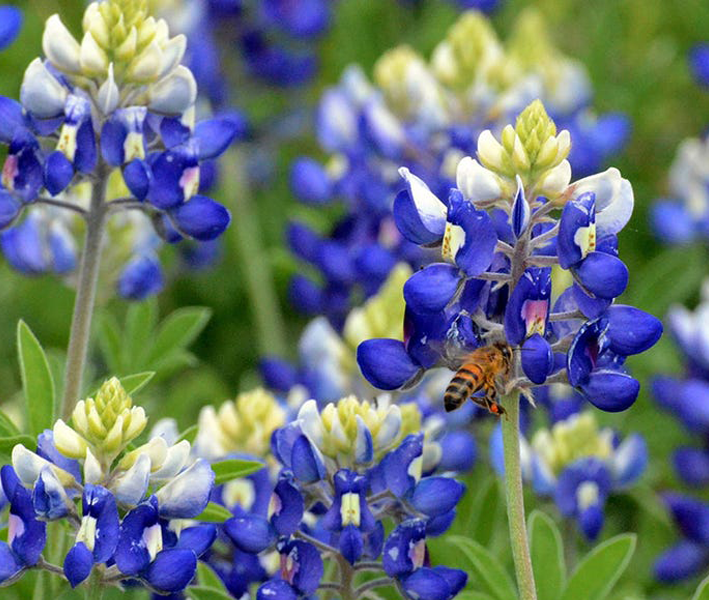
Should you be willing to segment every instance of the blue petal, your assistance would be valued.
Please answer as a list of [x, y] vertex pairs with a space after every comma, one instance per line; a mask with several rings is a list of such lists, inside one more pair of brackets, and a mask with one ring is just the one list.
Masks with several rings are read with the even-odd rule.
[[707, 451], [689, 447], [682, 447], [674, 452], [673, 459], [673, 464], [677, 473], [687, 484], [698, 487], [709, 484], [709, 454]]
[[697, 234], [695, 220], [683, 202], [674, 200], [663, 200], [655, 202], [651, 209], [651, 225], [654, 233], [662, 242], [670, 244], [686, 244], [691, 242]]
[[182, 472], [159, 490], [155, 495], [159, 503], [160, 516], [164, 518], [193, 518], [199, 515], [207, 506], [214, 482], [215, 476], [208, 462], [203, 459], [199, 459], [191, 466]]
[[541, 385], [552, 372], [554, 365], [554, 356], [550, 345], [542, 336], [537, 333], [525, 341], [521, 351], [521, 358], [522, 368], [526, 376], [535, 384]]
[[464, 241], [455, 254], [455, 262], [467, 275], [473, 277], [482, 273], [490, 267], [493, 259], [497, 242], [497, 234], [491, 219], [486, 211], [477, 211], [472, 204], [463, 198], [462, 194], [457, 190], [452, 190], [449, 199], [448, 223], [461, 227], [464, 232]]
[[703, 545], [684, 540], [663, 552], [656, 560], [654, 567], [655, 578], [664, 583], [675, 583], [694, 576], [705, 570], [709, 562], [709, 550]]
[[117, 546], [113, 557], [119, 570], [123, 573], [129, 575], [137, 575], [145, 569], [150, 562], [150, 556], [147, 548], [143, 540], [145, 529], [158, 523], [157, 511], [152, 503], [145, 503], [128, 512], [121, 523]]
[[406, 303], [412, 310], [418, 313], [437, 313], [444, 309], [452, 299], [462, 280], [458, 268], [452, 265], [441, 263], [434, 263], [413, 274], [404, 285], [403, 292]]
[[287, 361], [274, 356], [268, 356], [261, 359], [259, 363], [259, 372], [267, 388], [281, 392], [287, 392], [296, 384], [298, 375], [297, 370], [294, 365]]
[[301, 0], [295, 4], [289, 0], [266, 0], [261, 3], [263, 12], [273, 26], [296, 38], [307, 40], [315, 37], [324, 32], [330, 22], [331, 10], [328, 0]]
[[465, 486], [461, 483], [453, 479], [442, 477], [428, 477], [421, 480], [414, 489], [411, 498], [412, 505], [418, 510], [429, 516], [436, 516], [451, 511], [456, 505], [465, 490]]
[[409, 597], [419, 600], [449, 600], [452, 596], [450, 586], [446, 578], [439, 574], [434, 569], [423, 567], [413, 572], [412, 574], [402, 579], [403, 588]]
[[426, 524], [426, 535], [429, 537], [435, 537], [444, 534], [452, 525], [456, 517], [456, 510], [452, 510], [444, 514], [429, 518]]
[[150, 189], [152, 178], [152, 173], [147, 163], [139, 158], [135, 158], [123, 168], [123, 179], [130, 192], [134, 195], [136, 199], [142, 202], [147, 196]]
[[161, 265], [158, 257], [151, 253], [136, 256], [130, 260], [121, 273], [117, 283], [118, 294], [123, 298], [140, 301], [148, 297], [161, 291], [164, 285], [163, 275]]
[[602, 507], [596, 505], [592, 505], [583, 511], [579, 516], [579, 525], [586, 538], [590, 541], [595, 540], [600, 532], [604, 524], [604, 515]]
[[179, 539], [176, 546], [178, 548], [191, 549], [197, 557], [202, 556], [211, 546], [216, 538], [217, 531], [215, 525], [211, 524], [200, 524], [182, 530], [179, 535]]
[[353, 525], [345, 526], [340, 535], [340, 539], [339, 548], [342, 555], [350, 564], [354, 564], [362, 555], [364, 544], [361, 531]]
[[0, 540], [0, 585], [8, 579], [15, 576], [24, 567], [16, 559], [14, 554], [6, 542]]
[[525, 197], [524, 190], [520, 180], [518, 178], [518, 189], [514, 200], [511, 217], [512, 231], [516, 239], [520, 238], [523, 232], [527, 229], [531, 215], [530, 207]]
[[16, 130], [25, 126], [22, 107], [20, 103], [13, 99], [11, 99], [0, 95], [0, 141], [6, 144], [10, 143], [15, 135]]
[[[401, 175], [406, 180], [408, 194], [399, 194], [395, 200], [394, 209], [395, 220], [402, 233], [412, 242], [429, 244], [442, 238], [446, 227], [447, 212], [445, 204], [437, 197], [421, 179], [411, 173], [406, 169], [401, 169]], [[415, 234], [410, 238], [408, 233]], [[404, 227], [399, 226], [404, 223]]]
[[58, 151], [53, 151], [47, 158], [44, 167], [44, 181], [47, 189], [51, 195], [56, 195], [63, 191], [70, 183], [74, 175], [74, 167], [62, 152]]
[[299, 158], [294, 163], [291, 170], [290, 181], [291, 188], [295, 196], [301, 201], [308, 204], [319, 205], [325, 204], [332, 199], [332, 183], [326, 171], [322, 165], [313, 159], [307, 158]]
[[639, 391], [640, 385], [638, 381], [625, 373], [609, 370], [595, 370], [591, 374], [588, 382], [582, 386], [581, 390], [589, 401], [599, 409], [609, 412], [619, 412], [627, 409], [636, 401]]
[[274, 580], [266, 583], [259, 587], [256, 596], [257, 600], [298, 600], [299, 596], [295, 589], [288, 583], [282, 580]]
[[320, 458], [311, 445], [307, 437], [301, 434], [297, 437], [293, 443], [290, 458], [290, 464], [296, 478], [304, 483], [313, 483], [324, 478], [326, 473], [325, 468]]
[[584, 257], [584, 250], [578, 246], [576, 236], [580, 228], [588, 228], [595, 223], [595, 195], [592, 191], [580, 195], [577, 199], [567, 202], [563, 210], [559, 225], [559, 231], [557, 239], [557, 249], [560, 267], [568, 269], [573, 265], [581, 261]]
[[209, 241], [217, 238], [226, 230], [231, 220], [230, 212], [225, 207], [211, 199], [203, 196], [195, 196], [171, 212], [175, 220], [178, 228], [183, 234], [201, 241]]
[[82, 478], [81, 473], [81, 466], [78, 460], [68, 459], [57, 450], [53, 440], [53, 431], [50, 429], [46, 429], [38, 436], [37, 443], [37, 454], [53, 463], [62, 469], [70, 473], [77, 481], [81, 482]]
[[690, 67], [698, 83], [704, 86], [709, 86], [709, 43], [700, 43], [693, 47], [689, 54], [689, 61]]
[[471, 470], [474, 466], [476, 462], [478, 453], [475, 438], [471, 432], [460, 430], [449, 430], [439, 442], [442, 450], [442, 458], [437, 468], [440, 471], [455, 471], [460, 473], [464, 473]]
[[397, 448], [385, 456], [381, 463], [386, 487], [390, 491], [397, 497], [402, 497], [416, 485], [417, 481], [415, 477], [409, 472], [411, 466], [414, 461], [421, 458], [423, 453], [423, 434], [411, 434], [404, 439]]
[[278, 508], [271, 518], [271, 523], [278, 534], [284, 536], [291, 536], [299, 527], [303, 517], [305, 507], [303, 497], [298, 489], [292, 482], [291, 477], [282, 474], [276, 486], [273, 493], [277, 504]]
[[83, 542], [79, 542], [68, 551], [64, 561], [63, 570], [65, 575], [73, 588], [88, 578], [94, 565], [93, 554], [88, 549]]
[[709, 505], [702, 501], [676, 493], [669, 493], [664, 496], [665, 502], [670, 510], [676, 523], [684, 535], [692, 541], [707, 546], [709, 543]]
[[324, 566], [323, 561], [317, 548], [313, 545], [304, 541], [296, 540], [287, 543], [285, 547], [279, 550], [281, 554], [286, 556], [294, 565], [295, 569], [290, 581], [294, 588], [304, 595], [315, 594], [317, 590], [324, 573]]
[[644, 437], [638, 434], [633, 434], [623, 441], [615, 451], [612, 460], [612, 466], [613, 472], [617, 485], [622, 486], [628, 485], [632, 483], [641, 476], [647, 467], [648, 463], [648, 449]]
[[382, 565], [387, 575], [393, 578], [400, 577], [412, 572], [415, 567], [409, 552], [415, 545], [426, 537], [426, 522], [421, 519], [408, 519], [396, 527], [386, 540], [383, 551], [382, 560]]
[[541, 325], [546, 332], [549, 314], [551, 290], [551, 268], [527, 268], [510, 295], [504, 318], [505, 332], [508, 342], [513, 345], [521, 344], [528, 334], [536, 329], [536, 324]]
[[0, 230], [4, 229], [12, 225], [20, 214], [23, 205], [11, 195], [11, 194], [4, 190], [0, 190]]
[[9, 5], [0, 6], [0, 51], [9, 46], [16, 38], [22, 26], [23, 18], [23, 14], [19, 8]]
[[224, 153], [235, 137], [238, 132], [239, 126], [233, 119], [227, 118], [216, 118], [203, 121], [197, 123], [194, 130], [193, 137], [198, 143], [198, 155], [200, 160], [211, 159], [215, 158]]
[[56, 477], [53, 473], [50, 467], [44, 467], [41, 472], [37, 480], [33, 489], [32, 496], [33, 505], [37, 516], [47, 520], [52, 520], [62, 518], [68, 514], [68, 505], [69, 501], [66, 493]]
[[359, 345], [357, 349], [357, 361], [363, 375], [374, 387], [385, 390], [392, 390], [400, 388], [417, 375], [420, 367], [412, 361], [401, 341], [392, 339], [382, 338], [367, 340]]
[[435, 566], [432, 570], [439, 575], [444, 578], [450, 587], [451, 597], [457, 595], [465, 586], [469, 577], [464, 571], [443, 566]]
[[257, 553], [261, 552], [273, 544], [276, 540], [275, 533], [270, 524], [265, 518], [254, 515], [248, 515], [243, 517], [234, 517], [224, 522], [224, 530], [237, 547], [246, 552], [253, 553]]
[[174, 593], [183, 590], [195, 576], [197, 563], [197, 558], [191, 550], [174, 548], [161, 551], [157, 554], [155, 559], [150, 565], [145, 577], [152, 587], [162, 592]]
[[299, 257], [309, 262], [314, 262], [318, 254], [322, 241], [319, 235], [308, 226], [298, 222], [293, 222], [288, 225], [287, 232], [288, 247]]
[[574, 267], [574, 274], [583, 286], [595, 296], [604, 299], [612, 299], [621, 295], [627, 287], [629, 275], [626, 265], [617, 257], [601, 252], [590, 252], [584, 260]]
[[625, 356], [642, 353], [652, 347], [660, 338], [663, 332], [663, 326], [659, 319], [635, 307], [623, 305], [614, 305], [608, 308], [607, 314], [609, 321], [608, 335], [610, 339], [609, 347], [612, 351]]

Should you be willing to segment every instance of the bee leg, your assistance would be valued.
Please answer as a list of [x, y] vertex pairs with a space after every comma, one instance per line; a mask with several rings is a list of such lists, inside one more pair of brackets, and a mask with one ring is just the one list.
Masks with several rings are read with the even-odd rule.
[[488, 411], [495, 415], [499, 417], [507, 414], [503, 406], [497, 402], [497, 394], [494, 388], [485, 397], [485, 401], [486, 407]]

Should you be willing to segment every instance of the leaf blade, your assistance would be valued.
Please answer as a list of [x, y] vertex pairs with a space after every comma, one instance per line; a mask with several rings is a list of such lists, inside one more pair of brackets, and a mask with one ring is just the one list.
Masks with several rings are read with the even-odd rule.
[[238, 459], [227, 459], [227, 460], [216, 462], [211, 465], [215, 475], [215, 481], [214, 485], [219, 485], [235, 479], [247, 476], [260, 470], [265, 466], [263, 462]]
[[460, 536], [451, 536], [448, 541], [457, 546], [467, 557], [471, 568], [469, 572], [474, 574], [477, 582], [484, 592], [500, 600], [511, 600], [517, 598], [517, 592], [510, 576], [499, 563], [498, 559], [488, 550], [476, 541]]
[[28, 417], [29, 432], [35, 436], [53, 425], [55, 412], [55, 388], [51, 370], [44, 351], [40, 343], [25, 322], [20, 320], [17, 327], [17, 346], [24, 394]]
[[230, 511], [223, 506], [210, 501], [204, 511], [197, 516], [194, 520], [205, 522], [220, 523], [232, 517], [233, 515]]
[[530, 515], [528, 522], [530, 552], [537, 590], [538, 600], [557, 600], [566, 584], [566, 569], [564, 561], [563, 544], [560, 533], [552, 519], [548, 515], [536, 509]]

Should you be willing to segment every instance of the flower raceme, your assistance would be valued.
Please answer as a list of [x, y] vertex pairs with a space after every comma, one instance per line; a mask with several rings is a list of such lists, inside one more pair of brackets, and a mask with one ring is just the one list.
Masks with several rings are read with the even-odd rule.
[[[1, 122], [0, 140], [10, 148], [3, 167], [0, 197], [0, 227], [6, 230], [1, 243], [12, 264], [25, 271], [69, 271], [75, 251], [60, 220], [44, 214], [44, 227], [29, 221], [34, 211], [47, 205], [87, 218], [100, 210], [104, 216], [131, 210], [141, 211], [153, 222], [156, 234], [171, 243], [186, 237], [205, 242], [218, 237], [228, 225], [231, 216], [223, 206], [200, 194], [200, 162], [216, 158], [228, 147], [239, 126], [227, 117], [195, 123], [194, 106], [197, 90], [191, 71], [180, 64], [186, 48], [185, 36], [170, 37], [166, 22], [149, 16], [146, 1], [111, 0], [89, 4], [83, 18], [83, 38], [77, 42], [56, 14], [47, 20], [43, 37], [45, 59], [37, 58], [26, 68], [19, 101], [0, 97]], [[160, 272], [151, 248], [141, 245], [137, 257], [146, 257], [150, 262], [128, 264], [133, 269], [119, 289], [136, 298], [157, 290], [154, 281]], [[38, 266], [27, 246], [40, 255], [44, 246], [53, 260]], [[76, 193], [84, 181], [95, 185], [91, 200]], [[108, 181], [114, 171], [121, 184], [109, 190]]]
[[217, 535], [213, 524], [192, 524], [183, 520], [196, 518], [208, 504], [215, 476], [206, 460], [190, 458], [190, 443], [184, 440], [171, 445], [161, 436], [151, 437], [147, 443], [132, 449], [127, 446], [143, 431], [147, 421], [143, 409], [134, 405], [116, 378], [103, 383], [95, 397], [78, 403], [69, 426], [61, 420], [38, 436], [36, 452], [20, 444], [12, 450], [12, 465], [5, 465], [0, 472], [3, 492], [10, 504], [10, 532], [7, 543], [0, 543], [0, 579], [4, 582], [20, 577], [25, 569], [37, 565], [46, 543], [56, 544], [59, 540], [47, 540], [46, 521], [61, 521], [74, 531], [74, 543], [64, 558], [63, 572], [73, 588], [95, 573], [104, 582], [137, 579], [157, 593], [173, 593], [184, 589], [195, 576], [197, 558], [208, 550]]
[[382, 338], [365, 341], [358, 347], [358, 362], [364, 376], [377, 388], [393, 390], [412, 384], [428, 369], [441, 366], [457, 367], [461, 355], [496, 341], [505, 341], [515, 349], [514, 369], [503, 391], [530, 394], [534, 386], [567, 381], [599, 409], [613, 412], [627, 409], [637, 398], [639, 386], [623, 366], [627, 356], [644, 352], [658, 340], [663, 329], [658, 319], [634, 307], [614, 303], [628, 284], [628, 270], [618, 256], [617, 236], [633, 214], [633, 191], [615, 168], [571, 183], [571, 167], [566, 159], [572, 143], [568, 131], [558, 131], [539, 100], [534, 102], [521, 113], [514, 126], [505, 126], [499, 142], [489, 130], [479, 135], [477, 160], [466, 156], [457, 166], [456, 186], [441, 200], [424, 181], [404, 167], [400, 171], [407, 187], [396, 198], [394, 214], [399, 230], [407, 239], [420, 245], [440, 248], [441, 260], [415, 273], [403, 286], [406, 305], [403, 341]]

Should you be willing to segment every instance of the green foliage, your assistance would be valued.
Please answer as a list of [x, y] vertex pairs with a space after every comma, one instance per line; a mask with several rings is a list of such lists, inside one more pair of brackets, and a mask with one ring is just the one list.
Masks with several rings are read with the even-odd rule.
[[211, 465], [215, 475], [215, 485], [220, 485], [238, 478], [247, 476], [258, 471], [264, 467], [263, 462], [238, 459], [230, 459], [217, 462]]
[[570, 578], [562, 596], [562, 600], [603, 600], [607, 597], [629, 564], [636, 547], [636, 536], [632, 534], [622, 534], [606, 541], [593, 548], [579, 563]]
[[566, 582], [566, 569], [564, 558], [563, 542], [559, 530], [551, 518], [539, 510], [535, 510], [529, 515], [528, 522], [529, 542], [538, 600], [558, 600]]
[[477, 589], [481, 589], [486, 593], [499, 600], [510, 600], [517, 597], [516, 588], [510, 576], [503, 567], [498, 559], [485, 547], [473, 540], [460, 536], [449, 536], [446, 540], [460, 550], [467, 559], [464, 566], [468, 572], [472, 581], [468, 581]]
[[203, 512], [194, 519], [198, 521], [207, 522], [220, 523], [232, 517], [233, 516], [231, 512], [223, 506], [210, 501]]
[[17, 327], [17, 347], [25, 400], [25, 405], [27, 409], [29, 432], [36, 436], [47, 428], [51, 428], [54, 422], [55, 408], [55, 389], [52, 374], [47, 359], [40, 343], [25, 322], [20, 320]]
[[692, 599], [693, 600], [709, 600], [709, 576], [702, 580], [702, 581], [699, 585]]
[[203, 330], [211, 316], [211, 310], [203, 307], [185, 307], [177, 309], [160, 322], [157, 322], [157, 306], [155, 298], [139, 303], [131, 304], [127, 312], [123, 329], [113, 314], [105, 313], [100, 322], [100, 330], [99, 343], [110, 373], [139, 373], [148, 370], [156, 373], [157, 378], [161, 379], [184, 367], [196, 364], [196, 358], [186, 349]]

